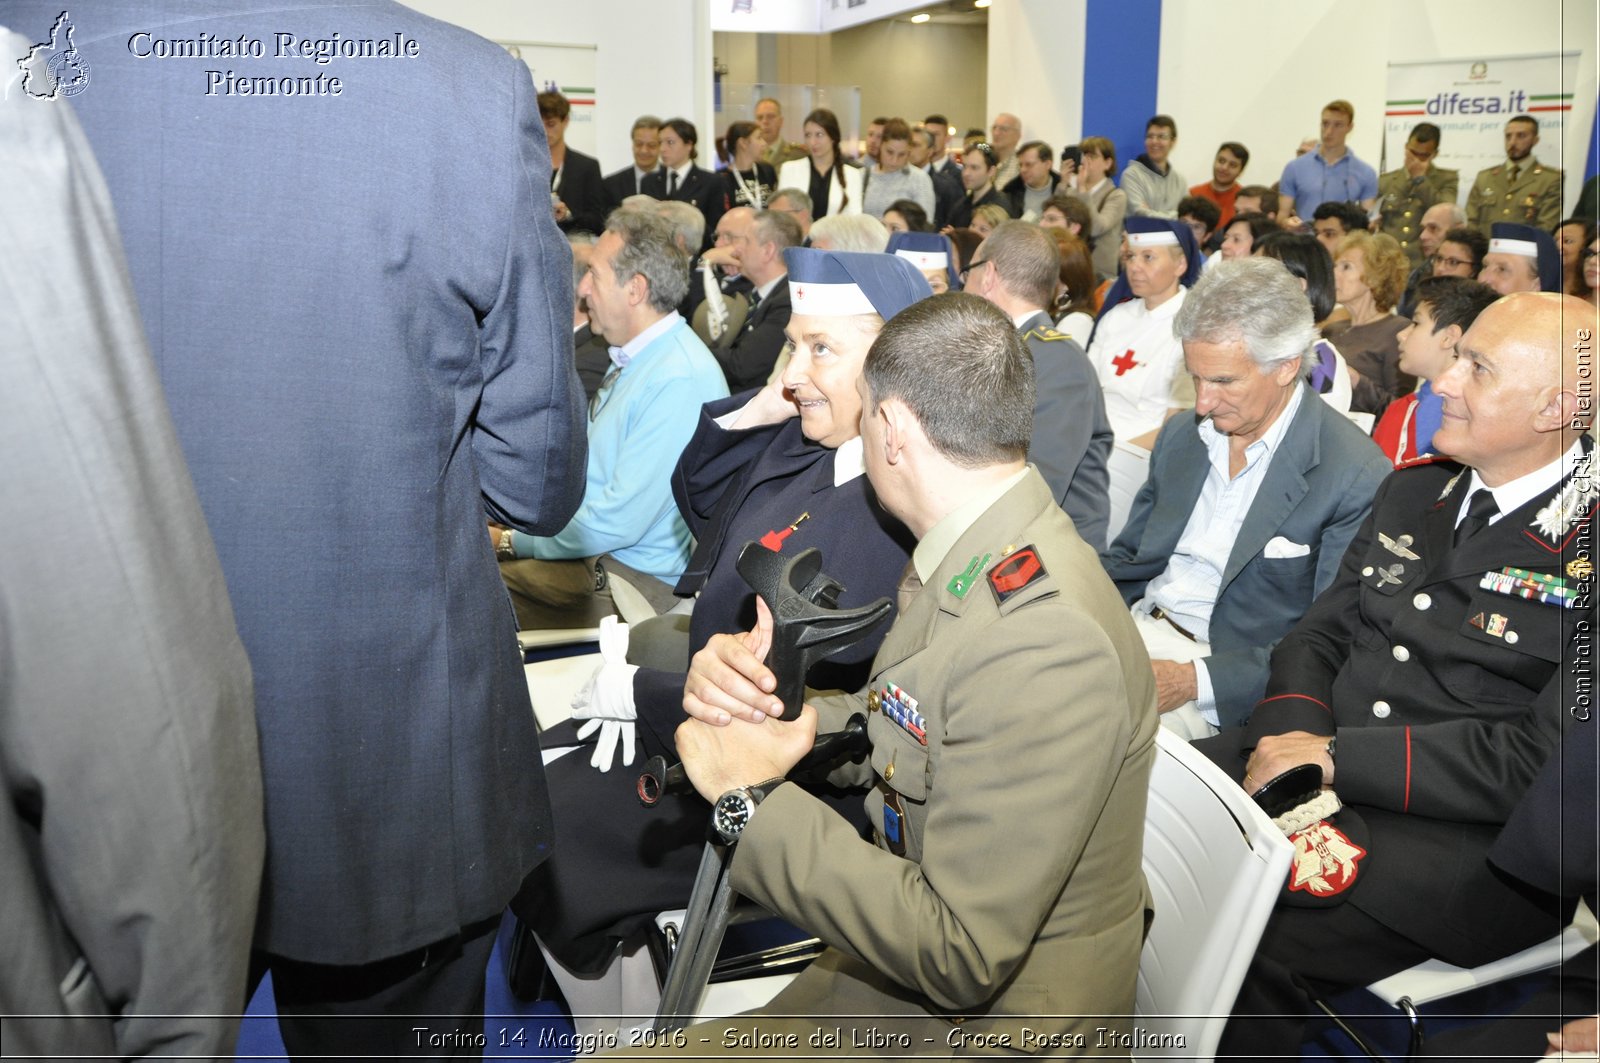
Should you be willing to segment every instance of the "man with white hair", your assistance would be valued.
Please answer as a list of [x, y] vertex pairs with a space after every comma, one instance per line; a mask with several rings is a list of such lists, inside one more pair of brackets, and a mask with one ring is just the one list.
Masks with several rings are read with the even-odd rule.
[[1135, 498], [1127, 523], [1101, 561], [1131, 607], [1151, 657], [1163, 725], [1193, 740], [1243, 722], [1265, 688], [1271, 651], [1330, 583], [1390, 464], [1372, 442], [1303, 382], [1316, 330], [1298, 281], [1275, 259], [1251, 258], [1221, 262], [1203, 276], [1186, 298], [1173, 323], [1196, 394], [1195, 414], [1169, 418], [1155, 442], [1148, 479]]

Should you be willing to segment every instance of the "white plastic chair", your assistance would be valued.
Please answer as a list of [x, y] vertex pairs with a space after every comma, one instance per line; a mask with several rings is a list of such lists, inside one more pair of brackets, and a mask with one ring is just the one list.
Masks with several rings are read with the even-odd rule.
[[1155, 917], [1141, 954], [1136, 993], [1137, 1026], [1151, 1035], [1172, 1034], [1186, 1047], [1185, 1058], [1211, 1060], [1240, 985], [1286, 879], [1293, 847], [1259, 807], [1234, 781], [1186, 742], [1163, 729], [1157, 733], [1157, 756], [1151, 778], [1142, 866], [1153, 897]]

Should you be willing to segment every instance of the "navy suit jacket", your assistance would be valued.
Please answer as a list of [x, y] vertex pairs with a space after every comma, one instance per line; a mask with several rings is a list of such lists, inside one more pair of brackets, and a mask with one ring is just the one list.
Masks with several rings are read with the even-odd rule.
[[786, 343], [785, 330], [793, 313], [788, 281], [786, 277], [749, 313], [740, 327], [724, 337], [724, 342], [712, 350], [728, 380], [730, 393], [764, 385]]
[[690, 203], [700, 210], [706, 221], [704, 237], [701, 250], [709, 249], [713, 242], [717, 223], [727, 208], [726, 186], [717, 174], [692, 164], [690, 170], [673, 195], [667, 195], [667, 172], [662, 168], [647, 176], [643, 182], [643, 193], [664, 200], [671, 199]]
[[[485, 516], [533, 534], [558, 532], [579, 504], [586, 458], [583, 405], [573, 366], [571, 256], [550, 211], [548, 155], [528, 67], [485, 39], [390, 2], [323, 0], [291, 8], [258, 0], [214, 6], [196, 23], [197, 4], [107, 0], [76, 20], [76, 46], [90, 60], [92, 83], [73, 100], [111, 191], [152, 350], [254, 671], [269, 841], [256, 947], [306, 962], [357, 965], [415, 949], [497, 913], [546, 849], [551, 830], [538, 746], [510, 608], [485, 528]], [[262, 39], [268, 57], [230, 63], [137, 58], [127, 44], [136, 33], [192, 38], [198, 25], [217, 37]], [[279, 31], [303, 38], [414, 38], [416, 59], [337, 58], [325, 66], [272, 56]], [[207, 97], [207, 64], [257, 78], [339, 76], [341, 96]], [[46, 36], [61, 7], [31, 0], [7, 5], [6, 21]]]
[[642, 189], [635, 186], [634, 168], [631, 164], [604, 177], [602, 182], [612, 201], [613, 205], [619, 205], [626, 197], [642, 193]]
[[559, 225], [564, 232], [587, 232], [597, 236], [603, 232], [606, 218], [617, 205], [602, 178], [598, 161], [591, 157], [567, 147], [562, 177], [557, 193], [571, 212], [567, 220]]
[[[1225, 569], [1210, 624], [1210, 656], [1205, 658], [1222, 727], [1243, 723], [1266, 687], [1271, 649], [1301, 618], [1319, 593], [1332, 582], [1344, 552], [1368, 513], [1378, 485], [1393, 467], [1373, 442], [1302, 383], [1302, 400], [1245, 518]], [[1190, 413], [1170, 417], [1157, 437], [1147, 480], [1134, 499], [1126, 526], [1101, 557], [1107, 572], [1130, 605], [1142, 598], [1149, 581], [1165, 570], [1203, 488], [1209, 460]], [[1278, 536], [1309, 549], [1301, 557], [1264, 557], [1266, 544]]]

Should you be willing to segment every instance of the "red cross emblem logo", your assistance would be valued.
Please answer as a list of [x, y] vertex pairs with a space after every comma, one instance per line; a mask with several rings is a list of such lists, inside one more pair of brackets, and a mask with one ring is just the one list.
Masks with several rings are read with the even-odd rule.
[[1116, 375], [1120, 377], [1133, 368], [1141, 364], [1134, 359], [1134, 353], [1133, 349], [1129, 349], [1111, 361], [1116, 368]]

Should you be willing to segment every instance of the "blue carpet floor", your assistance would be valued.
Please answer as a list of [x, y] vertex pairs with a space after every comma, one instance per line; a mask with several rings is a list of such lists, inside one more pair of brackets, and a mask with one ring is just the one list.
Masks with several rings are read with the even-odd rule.
[[[573, 1028], [570, 1019], [561, 1004], [545, 1001], [529, 1004], [517, 1000], [511, 994], [505, 972], [505, 956], [509, 927], [509, 917], [501, 929], [486, 974], [484, 1057], [552, 1060], [570, 1058], [568, 1053], [542, 1046], [570, 1044]], [[265, 979], [246, 1011], [236, 1051], [236, 1059], [286, 1063], [285, 1050], [278, 1032], [270, 976]]]

